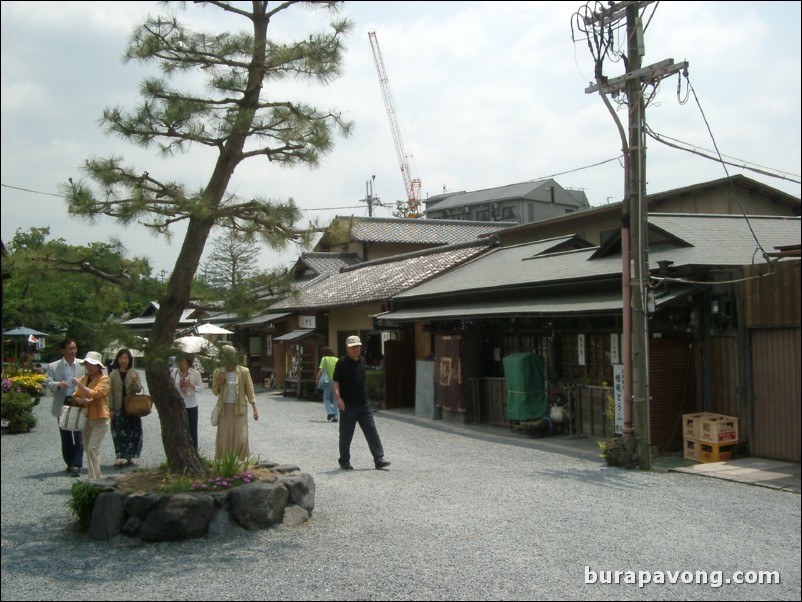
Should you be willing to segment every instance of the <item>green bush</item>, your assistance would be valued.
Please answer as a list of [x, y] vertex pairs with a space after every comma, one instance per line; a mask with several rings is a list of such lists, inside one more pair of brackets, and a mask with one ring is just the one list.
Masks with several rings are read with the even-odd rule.
[[366, 389], [368, 398], [370, 402], [375, 404], [384, 400], [384, 371], [367, 370], [366, 375]]
[[87, 482], [76, 482], [72, 484], [70, 496], [67, 502], [68, 507], [76, 517], [80, 529], [84, 530], [88, 529], [91, 523], [91, 518], [96, 499], [103, 490]]
[[8, 423], [8, 433], [23, 433], [31, 431], [37, 422], [36, 418], [33, 414], [33, 407], [39, 403], [38, 398], [32, 398], [28, 393], [22, 392], [12, 391], [3, 393], [0, 403], [0, 418]]

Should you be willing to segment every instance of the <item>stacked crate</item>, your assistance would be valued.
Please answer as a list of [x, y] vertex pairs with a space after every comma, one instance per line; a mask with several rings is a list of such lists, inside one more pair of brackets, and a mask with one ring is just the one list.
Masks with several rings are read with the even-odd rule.
[[738, 441], [738, 418], [707, 412], [683, 415], [683, 456], [687, 459], [703, 462], [717, 462], [733, 459]]

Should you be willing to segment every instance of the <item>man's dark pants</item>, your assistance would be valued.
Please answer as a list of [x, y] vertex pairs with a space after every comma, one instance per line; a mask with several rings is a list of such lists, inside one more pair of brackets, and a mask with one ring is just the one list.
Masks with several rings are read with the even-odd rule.
[[384, 458], [384, 453], [380, 438], [374, 420], [373, 413], [369, 404], [357, 406], [346, 406], [345, 410], [340, 412], [339, 433], [339, 464], [346, 464], [350, 462], [350, 447], [357, 423], [359, 424], [375, 462]]
[[82, 467], [84, 448], [83, 450], [82, 431], [69, 431], [59, 428], [61, 439], [62, 456], [67, 467]]

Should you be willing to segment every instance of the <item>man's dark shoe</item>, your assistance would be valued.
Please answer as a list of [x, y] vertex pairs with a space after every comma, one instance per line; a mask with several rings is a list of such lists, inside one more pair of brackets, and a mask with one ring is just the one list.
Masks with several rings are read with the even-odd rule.
[[377, 460], [375, 463], [375, 469], [380, 470], [390, 466], [391, 462], [383, 459], [381, 460]]
[[353, 470], [353, 466], [348, 462], [342, 463], [344, 462], [339, 462], [339, 465], [341, 469], [346, 470]]

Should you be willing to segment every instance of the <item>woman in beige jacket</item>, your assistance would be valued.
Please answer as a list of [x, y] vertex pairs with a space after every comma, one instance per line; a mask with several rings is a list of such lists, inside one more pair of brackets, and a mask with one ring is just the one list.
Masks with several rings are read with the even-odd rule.
[[253, 383], [248, 368], [239, 365], [237, 350], [232, 346], [226, 345], [221, 349], [222, 367], [215, 371], [212, 382], [212, 390], [218, 398], [217, 404], [219, 411], [216, 440], [215, 459], [220, 460], [228, 453], [234, 452], [241, 460], [247, 459], [250, 455], [248, 431], [247, 405], [251, 405], [253, 409], [253, 420], [259, 420], [259, 414], [256, 406]]

